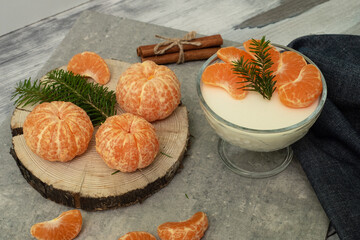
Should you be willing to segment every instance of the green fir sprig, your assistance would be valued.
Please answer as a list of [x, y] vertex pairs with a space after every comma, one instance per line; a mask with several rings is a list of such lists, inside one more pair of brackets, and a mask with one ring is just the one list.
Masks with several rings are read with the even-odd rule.
[[235, 73], [240, 75], [240, 77], [244, 80], [239, 83], [248, 83], [241, 87], [239, 87], [247, 91], [255, 91], [259, 93], [266, 99], [270, 100], [276, 88], [275, 86], [276, 82], [272, 79], [275, 77], [270, 69], [273, 64], [269, 51], [271, 48], [269, 39], [266, 42], [265, 37], [261, 37], [263, 38], [259, 41], [252, 39], [252, 42], [250, 44], [250, 50], [254, 55], [256, 59], [248, 60], [244, 60], [243, 56], [238, 60], [233, 62], [234, 68]]
[[57, 70], [50, 71], [43, 80], [36, 80], [32, 82], [30, 78], [18, 83], [15, 90], [12, 94], [12, 99], [16, 98], [15, 105], [20, 106], [33, 105], [37, 103], [56, 101], [62, 101], [71, 102], [84, 109], [90, 118], [94, 126], [100, 125], [108, 117], [116, 114], [115, 103], [116, 105], [116, 96], [114, 91], [109, 91], [108, 88], [93, 82], [88, 82], [86, 77], [79, 75], [75, 75], [71, 72], [55, 69]]

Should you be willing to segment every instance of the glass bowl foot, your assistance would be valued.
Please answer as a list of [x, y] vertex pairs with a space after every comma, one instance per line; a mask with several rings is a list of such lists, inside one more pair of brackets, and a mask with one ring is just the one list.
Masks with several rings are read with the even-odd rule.
[[264, 178], [273, 176], [277, 174], [286, 169], [292, 159], [293, 155], [292, 149], [289, 147], [279, 150], [271, 152], [257, 152], [244, 149], [238, 146], [234, 146], [220, 138], [219, 137], [218, 147], [218, 151], [221, 158], [227, 167], [237, 174], [245, 177], [252, 178]]

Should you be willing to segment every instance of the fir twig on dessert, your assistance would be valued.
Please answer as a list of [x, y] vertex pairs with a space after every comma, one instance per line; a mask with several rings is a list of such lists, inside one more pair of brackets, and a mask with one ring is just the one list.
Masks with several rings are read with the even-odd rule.
[[37, 80], [31, 83], [31, 79], [27, 79], [18, 83], [15, 90], [12, 95], [12, 99], [16, 98], [15, 105], [20, 106], [33, 105], [37, 103], [56, 101], [64, 101], [71, 102], [84, 109], [89, 116], [94, 126], [98, 125], [105, 121], [107, 117], [115, 115], [116, 111], [115, 109], [116, 97], [114, 91], [109, 91], [107, 87], [102, 86], [96, 83], [91, 83], [87, 81], [86, 77], [62, 70], [54, 70], [49, 72], [43, 81]]
[[247, 84], [241, 87], [245, 90], [250, 91], [255, 91], [261, 94], [265, 98], [269, 100], [271, 99], [272, 95], [276, 88], [275, 85], [276, 81], [272, 80], [275, 76], [270, 69], [273, 64], [270, 55], [269, 51], [271, 48], [269, 40], [265, 41], [265, 36], [259, 41], [252, 39], [250, 50], [254, 55], [255, 59], [250, 61], [246, 60], [245, 61], [243, 56], [238, 60], [233, 62], [234, 68], [232, 69], [244, 79], [242, 82]]

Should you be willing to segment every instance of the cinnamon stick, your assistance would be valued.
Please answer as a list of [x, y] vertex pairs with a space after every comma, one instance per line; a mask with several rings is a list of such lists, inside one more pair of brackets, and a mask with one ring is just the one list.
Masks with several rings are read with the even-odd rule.
[[[185, 62], [187, 61], [202, 60], [207, 59], [217, 52], [217, 50], [221, 48], [219, 47], [210, 47], [212, 48], [207, 48], [199, 49], [184, 51]], [[153, 61], [158, 64], [164, 64], [175, 63], [177, 62], [179, 57], [179, 53], [177, 52], [175, 53], [170, 53], [166, 54], [147, 57], [141, 57], [141, 61], [143, 62], [147, 60], [149, 60]]]
[[[184, 44], [183, 47], [184, 51], [213, 47], [218, 47], [223, 44], [223, 40], [220, 34], [209, 36], [204, 37], [196, 38], [190, 41], [191, 42], [199, 42], [202, 44], [199, 46]], [[150, 45], [138, 46], [137, 51], [138, 56], [142, 57], [142, 58], [146, 57], [155, 56], [154, 49], [154, 47], [158, 44], [154, 44]], [[179, 46], [175, 46], [167, 50], [165, 54], [179, 52]], [[167, 46], [162, 46], [158, 49], [161, 50]]]

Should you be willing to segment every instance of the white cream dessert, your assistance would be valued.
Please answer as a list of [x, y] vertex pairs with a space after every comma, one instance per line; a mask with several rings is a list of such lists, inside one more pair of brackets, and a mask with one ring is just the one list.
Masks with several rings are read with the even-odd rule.
[[202, 83], [201, 88], [202, 94], [205, 101], [212, 111], [225, 120], [241, 127], [253, 129], [264, 130], [276, 129], [288, 127], [300, 122], [308, 117], [316, 108], [319, 102], [317, 99], [311, 106], [304, 108], [291, 108], [286, 106], [280, 102], [277, 92], [275, 91], [271, 99], [271, 100], [264, 99], [261, 95], [255, 92], [249, 92], [245, 98], [240, 100], [237, 100], [231, 97], [223, 88], [207, 85]]
[[[326, 86], [320, 72], [312, 62], [304, 56], [278, 44], [276, 49], [263, 39], [261, 41], [251, 40], [244, 43], [245, 50], [233, 47], [220, 48], [216, 56], [211, 58], [203, 65], [197, 88], [200, 99], [200, 105], [204, 111], [206, 117], [212, 127], [223, 140], [248, 150], [257, 151], [273, 151], [285, 148], [303, 137], [314, 123], [321, 112], [326, 96]], [[271, 61], [277, 61], [278, 65], [271, 71]], [[257, 56], [255, 61], [247, 52], [253, 51]], [[245, 86], [248, 91], [246, 97], [240, 88]], [[325, 88], [325, 96], [323, 92], [322, 84]], [[277, 83], [275, 90], [273, 80]], [[233, 57], [239, 60], [235, 63]], [[275, 77], [271, 75], [274, 70]], [[222, 60], [218, 61], [215, 57]]]

